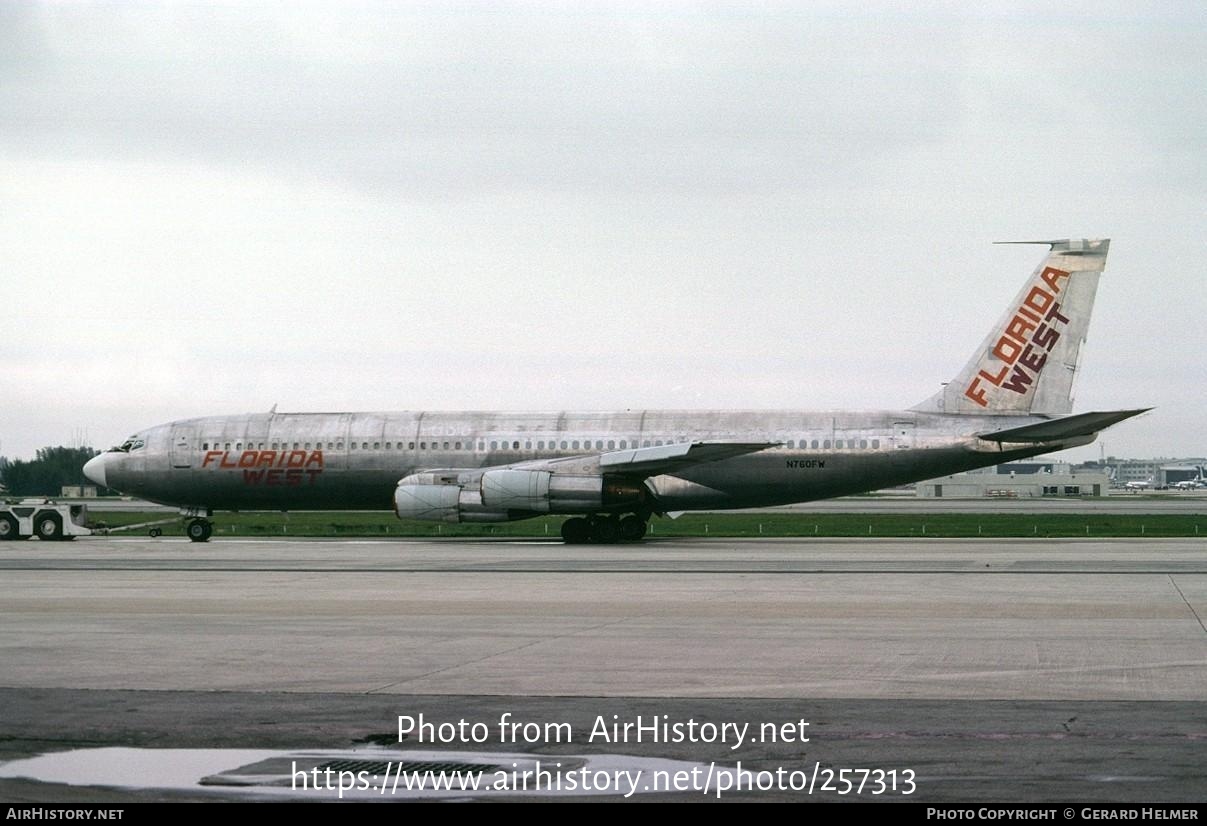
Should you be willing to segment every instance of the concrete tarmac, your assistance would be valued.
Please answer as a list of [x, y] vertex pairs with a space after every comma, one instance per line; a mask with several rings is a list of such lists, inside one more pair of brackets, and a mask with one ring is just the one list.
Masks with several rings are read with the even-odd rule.
[[[753, 509], [747, 512], [852, 513], [1035, 513], [1207, 514], [1207, 491], [1148, 491], [1135, 493], [1115, 490], [1103, 497], [968, 497], [921, 498], [909, 493], [894, 493], [865, 496], [850, 496], [761, 509]], [[178, 508], [134, 499], [116, 498], [57, 499], [62, 503], [87, 505], [94, 512], [161, 512], [167, 515], [178, 513]]]
[[[428, 712], [429, 720], [491, 724], [488, 741], [425, 743], [436, 749], [506, 750], [548, 755], [612, 754], [764, 767], [909, 769], [916, 773], [916, 792], [884, 796], [917, 801], [1205, 801], [1207, 785], [1201, 770], [1207, 723], [1207, 540], [660, 540], [632, 546], [566, 546], [553, 542], [385, 540], [221, 540], [199, 546], [180, 540], [130, 537], [0, 545], [0, 761], [74, 747], [340, 748], [397, 742], [397, 716]], [[638, 715], [673, 722], [809, 723], [810, 742], [634, 742], [588, 736], [599, 719], [624, 723]], [[99, 788], [17, 778], [0, 766], [0, 799], [89, 800]], [[516, 719], [572, 725], [572, 742], [504, 742], [493, 727], [508, 709]], [[246, 793], [224, 788], [155, 789], [107, 781], [113, 799], [207, 799]], [[803, 791], [777, 789], [729, 794], [750, 799], [802, 799]], [[815, 788], [814, 800], [848, 797]]]

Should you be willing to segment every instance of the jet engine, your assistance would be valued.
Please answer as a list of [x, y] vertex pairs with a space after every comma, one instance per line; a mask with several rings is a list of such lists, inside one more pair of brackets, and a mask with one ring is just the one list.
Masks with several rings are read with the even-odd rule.
[[647, 492], [641, 483], [610, 476], [563, 474], [541, 470], [500, 468], [491, 470], [431, 471], [407, 476], [399, 481], [394, 497], [396, 514], [401, 518], [448, 522], [488, 522], [507, 521], [551, 513], [590, 513], [630, 508], [640, 503]]

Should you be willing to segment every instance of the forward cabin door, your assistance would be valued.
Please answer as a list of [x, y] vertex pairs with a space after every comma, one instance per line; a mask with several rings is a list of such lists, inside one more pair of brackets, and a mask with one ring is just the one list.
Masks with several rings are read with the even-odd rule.
[[196, 451], [195, 436], [195, 428], [185, 426], [173, 428], [171, 447], [171, 462], [173, 468], [188, 468], [192, 467]]

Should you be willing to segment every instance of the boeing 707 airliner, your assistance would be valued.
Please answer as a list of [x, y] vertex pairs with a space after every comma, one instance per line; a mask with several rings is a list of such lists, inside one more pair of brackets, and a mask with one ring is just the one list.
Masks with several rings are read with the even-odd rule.
[[1144, 411], [1139, 409], [1071, 414], [1073, 385], [1109, 240], [1045, 240], [1050, 250], [960, 373], [937, 393], [909, 409], [865, 412], [628, 410], [607, 412], [472, 412], [260, 413], [179, 420], [144, 430], [85, 464], [84, 473], [95, 482], [152, 501], [181, 507], [192, 541], [208, 540], [215, 510], [270, 509], [394, 509], [399, 518], [451, 522], [502, 522], [549, 514], [567, 514], [560, 533], [568, 543], [634, 541], [644, 537], [651, 516], [683, 511], [761, 507], [811, 501], [908, 483], [1090, 443], [1105, 428]]

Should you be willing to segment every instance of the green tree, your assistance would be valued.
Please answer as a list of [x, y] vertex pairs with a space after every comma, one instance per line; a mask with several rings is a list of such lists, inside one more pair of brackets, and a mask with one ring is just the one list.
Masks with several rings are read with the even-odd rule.
[[6, 486], [9, 496], [59, 496], [64, 485], [93, 485], [82, 473], [83, 464], [99, 453], [93, 447], [73, 447], [45, 447], [37, 451], [35, 459], [31, 461], [17, 460], [0, 460], [0, 481]]

